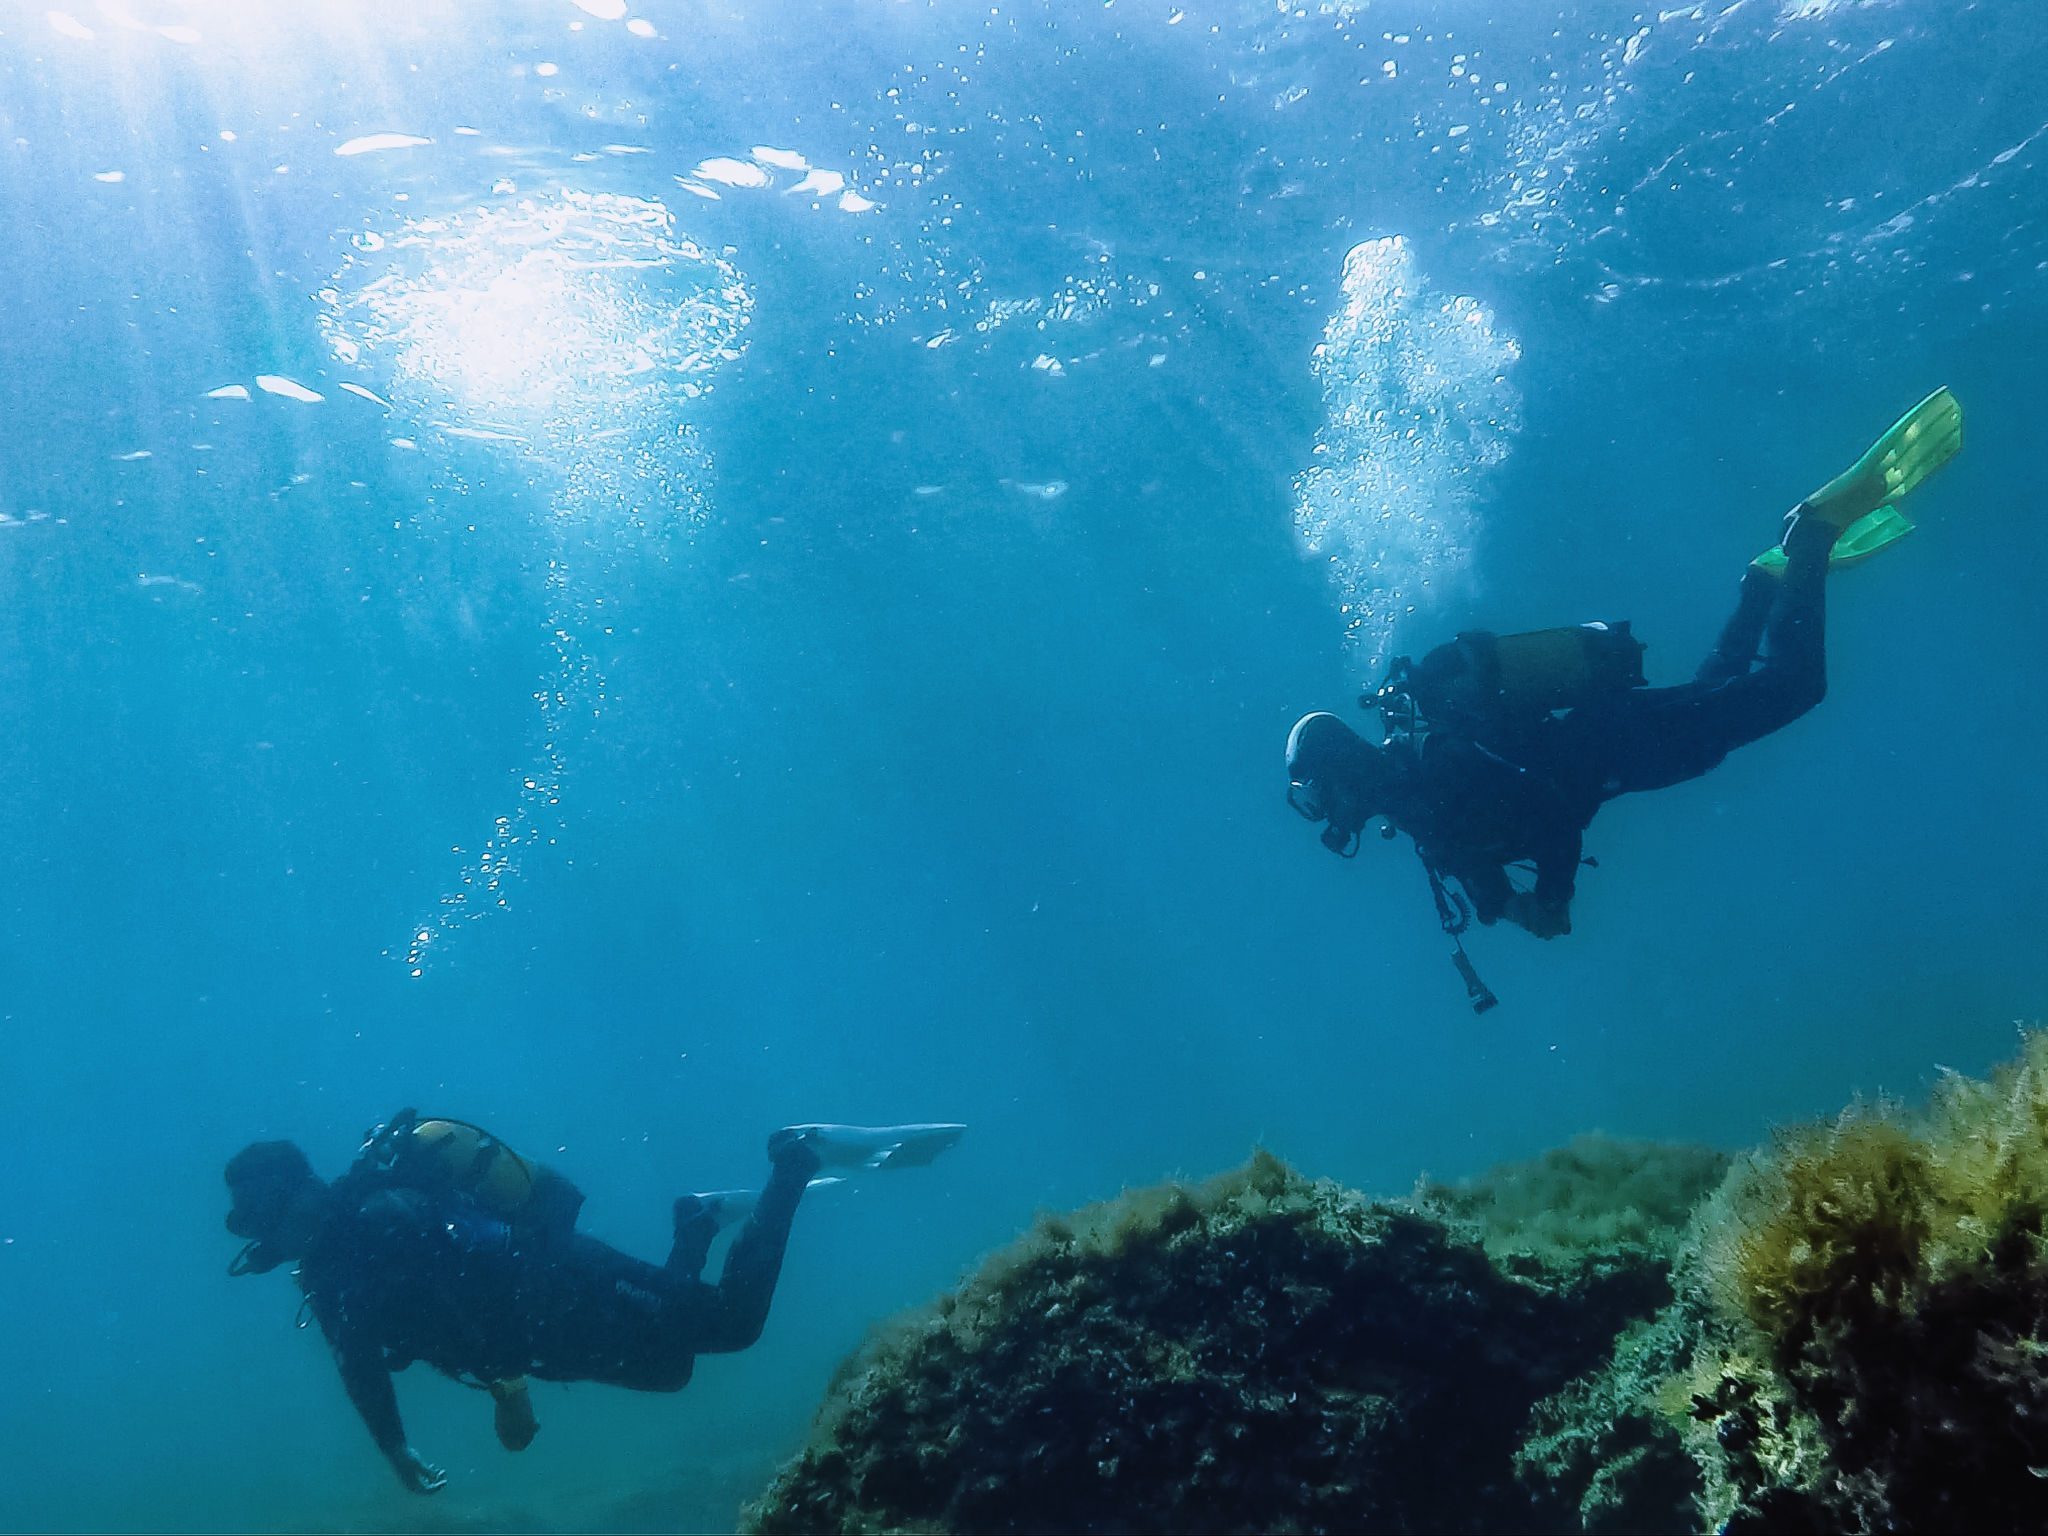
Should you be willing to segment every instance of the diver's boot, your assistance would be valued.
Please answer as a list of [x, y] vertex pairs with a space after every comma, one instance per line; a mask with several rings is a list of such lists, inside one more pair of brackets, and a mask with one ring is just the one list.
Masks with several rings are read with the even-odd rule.
[[718, 1229], [722, 1230], [747, 1219], [755, 1209], [760, 1198], [760, 1191], [751, 1189], [732, 1189], [698, 1194], [694, 1197], [708, 1209]]
[[757, 1191], [731, 1190], [680, 1196], [673, 1204], [673, 1245], [663, 1268], [674, 1274], [693, 1279], [701, 1273], [713, 1241], [722, 1230], [749, 1217], [760, 1197]]
[[1784, 536], [1779, 547], [1784, 555], [1787, 575], [1803, 570], [1822, 575], [1831, 567], [1834, 552], [1845, 533], [1828, 521], [1813, 514], [1808, 506], [1803, 503], [1786, 517]]
[[816, 1158], [820, 1167], [865, 1168], [896, 1168], [926, 1165], [960, 1140], [967, 1126], [953, 1123], [920, 1123], [880, 1127], [816, 1124], [797, 1125], [778, 1130], [769, 1138], [768, 1155], [776, 1163], [799, 1147]]
[[[1914, 526], [1895, 505], [1888, 503], [1850, 524], [1834, 539], [1828, 562], [1830, 570], [1858, 564], [1902, 539], [1914, 530]], [[1783, 542], [1757, 556], [1751, 563], [1754, 568], [1773, 576], [1781, 574], [1788, 562]], [[1803, 507], [1787, 517], [1788, 535], [1792, 524], [1804, 511]], [[1812, 521], [1824, 521], [1815, 516]]]

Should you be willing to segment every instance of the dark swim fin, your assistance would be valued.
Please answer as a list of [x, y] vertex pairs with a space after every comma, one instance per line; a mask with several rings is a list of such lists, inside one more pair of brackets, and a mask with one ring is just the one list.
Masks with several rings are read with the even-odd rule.
[[[1914, 526], [1895, 505], [1888, 503], [1848, 525], [1837, 541], [1828, 561], [1831, 570], [1860, 563], [1892, 545], [1914, 530]], [[1753, 565], [1774, 575], [1782, 572], [1788, 562], [1782, 546], [1774, 546], [1752, 561]]]

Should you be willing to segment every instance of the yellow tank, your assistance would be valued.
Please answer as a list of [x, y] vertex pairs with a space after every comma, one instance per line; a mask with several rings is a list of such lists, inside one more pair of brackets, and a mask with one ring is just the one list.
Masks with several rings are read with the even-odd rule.
[[455, 1186], [498, 1215], [509, 1217], [518, 1212], [533, 1194], [534, 1175], [528, 1162], [487, 1132], [469, 1123], [445, 1119], [429, 1119], [416, 1122], [411, 1132], [412, 1151], [439, 1162]]

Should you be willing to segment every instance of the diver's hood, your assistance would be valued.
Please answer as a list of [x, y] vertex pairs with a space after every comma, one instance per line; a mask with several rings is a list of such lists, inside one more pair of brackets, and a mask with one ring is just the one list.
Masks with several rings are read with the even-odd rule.
[[1318, 710], [1302, 717], [1289, 733], [1286, 756], [1290, 779], [1296, 783], [1339, 780], [1360, 793], [1382, 780], [1387, 772], [1382, 748], [1366, 740], [1333, 713]]
[[1354, 748], [1363, 744], [1360, 738], [1334, 714], [1327, 711], [1318, 711], [1305, 714], [1290, 731], [1286, 749], [1286, 762], [1292, 779], [1303, 782], [1320, 777], [1336, 763], [1348, 743]]
[[291, 1259], [282, 1240], [283, 1225], [296, 1197], [311, 1183], [319, 1182], [303, 1152], [295, 1144], [285, 1141], [254, 1143], [232, 1158], [224, 1171], [233, 1204], [224, 1221], [230, 1234], [250, 1240], [228, 1267], [231, 1274], [266, 1273]]

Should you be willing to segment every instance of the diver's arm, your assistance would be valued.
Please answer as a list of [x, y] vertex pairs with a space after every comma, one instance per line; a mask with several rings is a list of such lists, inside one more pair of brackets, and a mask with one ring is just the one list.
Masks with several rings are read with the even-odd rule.
[[414, 1492], [431, 1493], [445, 1485], [445, 1473], [424, 1461], [406, 1442], [392, 1381], [379, 1349], [360, 1340], [344, 1336], [335, 1342], [335, 1356], [346, 1391], [380, 1450], [384, 1454], [402, 1483]]
[[1582, 850], [1582, 832], [1576, 829], [1561, 830], [1536, 856], [1537, 878], [1532, 892], [1518, 893], [1507, 902], [1503, 915], [1537, 937], [1548, 939], [1571, 933], [1569, 910]]
[[1498, 864], [1478, 863], [1452, 871], [1472, 901], [1475, 914], [1481, 923], [1490, 926], [1508, 912], [1516, 893], [1503, 868]]
[[553, 1168], [543, 1164], [534, 1164], [531, 1194], [518, 1219], [522, 1225], [537, 1227], [555, 1241], [565, 1241], [573, 1229], [585, 1197], [569, 1179]]

